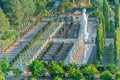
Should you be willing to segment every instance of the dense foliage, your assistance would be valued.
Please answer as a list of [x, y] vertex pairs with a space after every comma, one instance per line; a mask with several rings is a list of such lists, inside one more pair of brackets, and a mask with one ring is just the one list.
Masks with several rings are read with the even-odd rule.
[[119, 0], [115, 0], [115, 6], [114, 10], [115, 14], [115, 28], [116, 28], [120, 27], [120, 5], [118, 1]]
[[102, 80], [112, 80], [112, 75], [109, 71], [105, 71], [100, 75], [102, 76], [100, 76]]
[[[2, 43], [0, 47], [0, 48], [4, 49], [8, 47], [10, 45], [15, 41], [18, 35], [23, 35], [26, 31], [30, 29], [31, 27], [32, 26], [38, 22], [40, 18], [44, 18], [42, 17], [47, 16], [50, 14], [49, 11], [54, 4], [54, 1], [52, 0], [28, 0], [30, 1], [26, 0], [0, 0], [0, 20], [1, 18], [0, 23], [0, 42]], [[9, 36], [11, 37], [8, 37]]]
[[40, 62], [37, 60], [34, 61], [30, 64], [28, 69], [32, 74], [34, 76], [42, 76], [44, 72], [44, 64], [43, 66], [42, 62]]
[[105, 23], [105, 29], [107, 34], [110, 33], [110, 20], [109, 22], [110, 18], [110, 8], [107, 0], [103, 0], [103, 12]]
[[1, 8], [0, 9], [0, 38], [4, 37], [2, 36], [4, 35], [6, 35], [4, 34], [8, 31], [9, 23], [8, 18], [6, 18], [6, 16]]
[[0, 60], [0, 68], [4, 74], [7, 74], [10, 69], [9, 63], [8, 62], [8, 58], [6, 57], [5, 56], [4, 60]]
[[[62, 80], [60, 79], [66, 77], [70, 78], [68, 79], [77, 80], [82, 79], [85, 80], [83, 79], [88, 80], [94, 78], [96, 76], [100, 77], [102, 80], [106, 80], [110, 79], [110, 80], [112, 79], [112, 75], [116, 75], [116, 78], [119, 79], [120, 79], [119, 77], [119, 73], [118, 70], [119, 72], [119, 67], [118, 67], [114, 65], [109, 64], [107, 65], [98, 65], [96, 66], [91, 64], [91, 65], [84, 64], [79, 66], [78, 65], [73, 63], [69, 64], [65, 64], [65, 63], [60, 61], [59, 63], [53, 62], [53, 61], [49, 63], [42, 62], [37, 60], [35, 60], [35, 62], [37, 61], [36, 65], [37, 64], [42, 63], [40, 64], [45, 66], [40, 69], [44, 69], [42, 70], [46, 69], [46, 72], [42, 72], [39, 68], [38, 66], [37, 68], [35, 64], [36, 70], [32, 70], [36, 73], [36, 71], [40, 73], [45, 74], [47, 71], [49, 75], [50, 73], [50, 77], [54, 78], [54, 80]], [[34, 63], [32, 61], [32, 63], [30, 65]], [[59, 78], [60, 76], [61, 78]], [[37, 78], [37, 75], [36, 76]]]
[[104, 34], [103, 31], [104, 31], [103, 27], [104, 28], [102, 23], [100, 23], [98, 27], [98, 29], [96, 39], [96, 44], [97, 48], [96, 53], [96, 61], [99, 65], [101, 63], [103, 55], [104, 49], [104, 36], [103, 38]]
[[64, 72], [62, 68], [61, 69], [60, 65], [56, 64], [55, 62], [51, 62], [51, 64], [49, 66], [49, 72], [52, 77], [54, 77], [58, 75], [59, 76], [64, 74]]
[[70, 12], [73, 8], [72, 2], [69, 0], [61, 0], [61, 2], [59, 8], [59, 13], [58, 11], [59, 14], [63, 13], [64, 14], [68, 14], [68, 12]]
[[116, 63], [119, 63], [120, 51], [120, 28], [117, 28], [115, 32], [115, 38], [114, 42], [115, 46], [115, 58], [114, 58]]
[[120, 71], [116, 72], [116, 74], [115, 79], [118, 80], [120, 79]]
[[3, 72], [0, 70], [0, 80], [5, 80]]

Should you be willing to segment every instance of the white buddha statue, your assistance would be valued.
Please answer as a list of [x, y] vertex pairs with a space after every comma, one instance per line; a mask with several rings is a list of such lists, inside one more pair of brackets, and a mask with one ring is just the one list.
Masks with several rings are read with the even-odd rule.
[[88, 40], [89, 33], [87, 31], [87, 26], [88, 22], [87, 21], [86, 9], [83, 9], [82, 16], [82, 27], [83, 31], [84, 41], [87, 42]]

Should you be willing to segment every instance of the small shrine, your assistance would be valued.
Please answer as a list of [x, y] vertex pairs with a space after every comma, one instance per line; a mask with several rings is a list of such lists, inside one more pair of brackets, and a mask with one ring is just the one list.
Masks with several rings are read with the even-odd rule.
[[77, 10], [72, 14], [72, 18], [73, 22], [79, 22], [80, 23], [81, 22], [81, 18], [82, 14], [79, 10]]

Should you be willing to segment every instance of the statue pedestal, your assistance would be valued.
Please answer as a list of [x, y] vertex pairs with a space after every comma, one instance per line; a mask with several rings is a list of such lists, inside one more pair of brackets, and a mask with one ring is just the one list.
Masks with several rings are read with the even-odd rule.
[[87, 42], [88, 42], [88, 38], [89, 34], [87, 31], [85, 34], [84, 32], [84, 41]]

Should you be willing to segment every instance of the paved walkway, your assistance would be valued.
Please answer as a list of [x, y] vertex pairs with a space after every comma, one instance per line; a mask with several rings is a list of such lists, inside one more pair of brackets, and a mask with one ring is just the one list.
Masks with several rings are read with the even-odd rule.
[[[24, 48], [28, 43], [31, 39], [33, 39], [36, 34], [50, 21], [50, 20], [49, 16], [48, 18], [44, 19], [44, 21], [39, 22], [36, 26], [32, 27], [34, 28], [32, 29], [26, 34], [21, 38], [17, 40], [17, 42], [10, 48], [5, 52], [4, 53], [0, 55], [0, 60], [3, 60], [5, 56], [8, 56], [8, 62], [12, 61], [12, 59], [14, 59], [16, 55], [20, 53], [20, 50], [21, 52], [23, 48], [24, 50]], [[58, 1], [56, 1], [56, 2], [52, 9], [50, 10], [54, 12], [55, 11], [56, 11], [58, 6], [60, 2]]]
[[94, 46], [92, 50], [91, 54], [87, 63], [88, 64], [93, 64], [94, 62], [95, 55], [96, 51], [96, 46]]
[[114, 51], [112, 50], [113, 53], [108, 52], [110, 51], [109, 47], [105, 47], [104, 54], [103, 55], [102, 64], [114, 64]]

